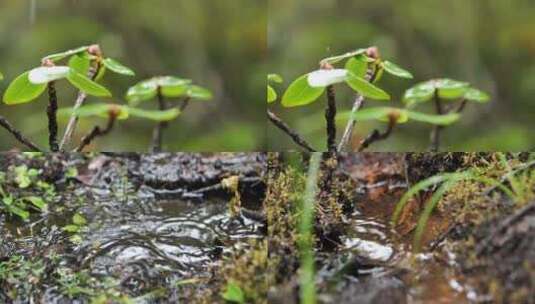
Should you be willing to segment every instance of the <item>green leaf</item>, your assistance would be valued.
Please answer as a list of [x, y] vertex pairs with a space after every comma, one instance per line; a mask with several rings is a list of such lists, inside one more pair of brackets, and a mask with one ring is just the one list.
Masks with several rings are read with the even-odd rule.
[[409, 72], [403, 69], [397, 65], [389, 61], [383, 61], [382, 65], [385, 71], [395, 76], [402, 78], [412, 79], [413, 75]]
[[73, 115], [73, 114], [79, 117], [87, 117], [96, 116], [104, 118], [108, 118], [111, 110], [119, 110], [119, 116], [116, 118], [119, 120], [126, 120], [129, 116], [128, 112], [125, 108], [125, 106], [113, 104], [102, 104], [95, 104], [85, 105], [79, 108], [75, 111], [71, 108], [63, 108], [58, 110], [57, 115], [63, 117], [69, 117]]
[[463, 97], [467, 91], [469, 87], [469, 83], [448, 79], [438, 79], [433, 81], [436, 89], [438, 89], [438, 94], [440, 98], [447, 99], [455, 99]]
[[132, 116], [148, 119], [156, 121], [169, 121], [174, 119], [179, 116], [180, 112], [177, 108], [174, 108], [163, 111], [150, 110], [146, 110], [137, 108], [129, 107], [125, 107], [126, 111]]
[[70, 68], [74, 70], [83, 75], [88, 75], [90, 67], [91, 61], [91, 59], [87, 56], [83, 56], [80, 54], [78, 54], [71, 57], [68, 64]]
[[76, 225], [81, 226], [83, 226], [87, 224], [87, 221], [81, 214], [77, 213], [75, 214], [74, 214], [72, 218], [72, 222]]
[[267, 89], [267, 102], [270, 103], [274, 102], [277, 98], [277, 94], [275, 90], [270, 86], [268, 84]]
[[194, 85], [190, 85], [187, 90], [186, 95], [190, 97], [191, 98], [201, 100], [209, 100], [213, 98], [213, 94], [208, 90], [202, 87]]
[[307, 78], [309, 86], [315, 88], [321, 87], [325, 87], [339, 83], [343, 82], [347, 79], [348, 71], [344, 69], [331, 69], [329, 70], [325, 69], [321, 69], [316, 71], [309, 73]]
[[299, 106], [306, 105], [315, 101], [322, 95], [326, 88], [314, 88], [308, 85], [308, 74], [307, 74], [300, 77], [293, 82], [288, 88], [284, 94], [282, 98], [282, 105], [286, 107], [294, 107]]
[[63, 230], [70, 233], [75, 233], [79, 232], [80, 228], [79, 226], [70, 224], [65, 226], [61, 229]]
[[[407, 115], [403, 109], [401, 109], [390, 107], [375, 107], [373, 108], [367, 108], [360, 110], [353, 114], [353, 117], [358, 121], [367, 121], [374, 120], [385, 121], [389, 121], [389, 116], [394, 115], [397, 119], [398, 124], [404, 123], [408, 121]], [[350, 117], [352, 113], [350, 111], [345, 113], [341, 113], [339, 117]]]
[[47, 206], [47, 205], [43, 199], [39, 197], [33, 196], [29, 196], [31, 197], [26, 197], [22, 199], [26, 201], [27, 201], [34, 205], [36, 207], [43, 211], [46, 210]]
[[151, 83], [147, 82], [142, 82], [136, 85], [129, 88], [127, 92], [126, 97], [130, 105], [136, 105], [143, 101], [149, 100], [156, 97], [157, 93], [157, 86]]
[[485, 103], [489, 101], [490, 100], [490, 96], [487, 94], [479, 90], [473, 88], [469, 88], [466, 93], [465, 92], [464, 98], [468, 100], [480, 103]]
[[35, 99], [41, 95], [45, 90], [47, 86], [46, 84], [34, 84], [30, 82], [28, 78], [29, 72], [26, 72], [16, 78], [9, 86], [5, 92], [3, 98], [4, 103], [11, 105], [24, 103], [29, 102]]
[[174, 98], [186, 96], [189, 88], [189, 84], [181, 84], [179, 85], [173, 86], [169, 86], [161, 87], [161, 91], [163, 96], [169, 98]]
[[11, 206], [9, 206], [8, 211], [18, 216], [24, 220], [28, 219], [30, 215], [31, 214], [27, 211], [23, 209], [13, 205]]
[[226, 289], [222, 296], [224, 300], [236, 303], [241, 303], [239, 304], [245, 303], [245, 295], [243, 291], [240, 287], [239, 285], [234, 282], [231, 282], [227, 283]]
[[442, 126], [449, 125], [457, 121], [460, 117], [461, 116], [457, 113], [453, 113], [442, 115], [432, 115], [423, 113], [408, 111], [406, 111], [409, 118], [413, 120], [427, 123], [435, 125], [440, 125]]
[[42, 67], [36, 68], [30, 71], [28, 75], [29, 81], [34, 84], [46, 84], [50, 82], [62, 79], [68, 76], [71, 70], [68, 66], [54, 66], [52, 67]]
[[55, 62], [56, 62], [70, 56], [84, 52], [88, 50], [89, 46], [83, 46], [81, 47], [63, 52], [50, 55], [47, 56], [42, 59], [44, 60], [51, 60]]
[[267, 78], [268, 82], [281, 83], [283, 82], [283, 80], [281, 76], [277, 74], [268, 74]]
[[329, 57], [322, 60], [321, 60], [320, 64], [335, 64], [346, 59], [360, 55], [366, 53], [367, 49], [360, 49], [340, 55]]
[[0, 72], [0, 81], [4, 79], [4, 75]]
[[405, 92], [403, 99], [403, 102], [409, 107], [411, 107], [418, 103], [426, 102], [432, 99], [434, 95], [435, 91], [435, 87], [432, 82], [425, 82], [416, 85]]
[[355, 57], [351, 58], [346, 62], [345, 69], [349, 71], [358, 77], [365, 78], [368, 68], [368, 62], [364, 59], [364, 55], [360, 55]]
[[135, 72], [131, 69], [127, 67], [115, 60], [110, 58], [107, 58], [103, 60], [103, 62], [104, 66], [108, 68], [110, 70], [116, 73], [129, 76], [135, 76]]
[[378, 100], [390, 100], [390, 95], [381, 89], [370, 83], [364, 79], [356, 76], [350, 72], [346, 82], [350, 87], [364, 97], [373, 99]]
[[67, 78], [72, 85], [76, 87], [80, 90], [89, 95], [100, 97], [111, 97], [111, 94], [106, 88], [91, 80], [85, 76], [72, 69]]
[[170, 87], [187, 85], [192, 83], [192, 81], [188, 79], [185, 79], [173, 76], [160, 76], [158, 77], [152, 78], [152, 79], [148, 81], [154, 85], [164, 88], [162, 87]]

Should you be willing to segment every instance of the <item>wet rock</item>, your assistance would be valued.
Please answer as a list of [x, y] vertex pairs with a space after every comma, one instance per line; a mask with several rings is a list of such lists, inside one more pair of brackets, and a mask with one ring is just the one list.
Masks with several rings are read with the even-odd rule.
[[344, 288], [340, 295], [333, 303], [343, 304], [347, 303], [358, 304], [387, 304], [391, 303], [400, 304], [407, 303], [407, 291], [403, 282], [398, 278], [394, 276], [384, 275], [374, 277], [373, 276], [357, 282], [349, 284]]

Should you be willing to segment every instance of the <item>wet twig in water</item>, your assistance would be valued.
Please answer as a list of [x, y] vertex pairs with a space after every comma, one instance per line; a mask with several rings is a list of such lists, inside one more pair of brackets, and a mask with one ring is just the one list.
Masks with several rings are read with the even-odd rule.
[[302, 138], [297, 132], [293, 130], [285, 123], [278, 117], [273, 113], [271, 111], [267, 110], [267, 114], [270, 121], [277, 127], [285, 133], [298, 145], [304, 149], [308, 152], [316, 152], [310, 145], [307, 141]]
[[31, 149], [32, 152], [43, 152], [39, 147], [30, 140], [27, 138], [19, 131], [7, 121], [4, 117], [0, 116], [0, 125], [13, 135], [18, 141], [27, 147]]
[[57, 98], [57, 94], [54, 81], [48, 83], [49, 103], [47, 107], [48, 124], [49, 136], [49, 144], [51, 152], [55, 152], [59, 151], [59, 147], [57, 139], [58, 128], [57, 117], [58, 103]]
[[327, 148], [329, 152], [336, 152], [337, 147], [336, 146], [336, 123], [335, 119], [337, 110], [336, 109], [336, 97], [334, 87], [331, 85], [327, 87], [327, 106], [325, 112], [326, 123], [327, 139]]

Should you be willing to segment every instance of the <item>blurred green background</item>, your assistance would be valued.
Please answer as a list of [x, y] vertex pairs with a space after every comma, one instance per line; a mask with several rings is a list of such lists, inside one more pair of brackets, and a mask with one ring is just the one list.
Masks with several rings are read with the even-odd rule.
[[[0, 70], [6, 78], [0, 84], [2, 94], [10, 81], [23, 72], [39, 65], [41, 58], [48, 54], [94, 43], [100, 44], [106, 56], [115, 58], [136, 71], [137, 75], [133, 78], [107, 73], [102, 83], [114, 92], [113, 102], [121, 101], [128, 87], [143, 79], [156, 75], [175, 75], [190, 79], [214, 92], [214, 100], [207, 102], [192, 102], [184, 114], [171, 124], [164, 136], [166, 149], [172, 151], [248, 151], [266, 149], [264, 109], [267, 5], [265, 0], [152, 0], [148, 1], [106, 0], [33, 0], [37, 6], [32, 10], [32, 0], [0, 1]], [[132, 119], [119, 124], [110, 135], [95, 142], [93, 149], [109, 151], [147, 151], [154, 123]], [[38, 101], [18, 106], [0, 105], [0, 114], [6, 117], [29, 137], [44, 147], [47, 143], [46, 122], [46, 97], [42, 96]], [[72, 106], [76, 92], [63, 81], [58, 86], [60, 107]], [[8, 133], [0, 128], [0, 150], [8, 150], [17, 145]], [[103, 125], [106, 121], [83, 119], [78, 130], [78, 137], [89, 131], [96, 123]], [[145, 107], [156, 109], [156, 103], [147, 102]], [[97, 102], [97, 98], [88, 98], [88, 103]], [[60, 126], [62, 130], [66, 123], [65, 119]]]
[[[401, 107], [400, 99], [406, 89], [419, 82], [433, 78], [445, 77], [467, 81], [492, 95], [492, 101], [486, 105], [471, 104], [464, 110], [462, 120], [444, 131], [442, 149], [453, 151], [517, 150], [533, 150], [535, 146], [535, 48], [535, 2], [530, 0], [447, 0], [385, 0], [363, 1], [331, 0], [268, 0], [269, 19], [268, 32], [269, 72], [282, 74], [286, 82], [277, 88], [281, 94], [291, 81], [303, 74], [316, 69], [321, 58], [372, 45], [379, 46], [382, 56], [405, 67], [415, 75], [414, 80], [404, 80], [385, 75], [378, 85], [392, 94], [394, 100], [390, 105]], [[323, 98], [313, 104], [298, 108], [283, 108], [279, 105], [270, 106], [274, 112], [299, 131], [318, 149], [325, 149], [325, 137], [323, 113], [325, 102]], [[399, 127], [391, 138], [383, 143], [372, 146], [371, 151], [419, 151], [428, 149], [430, 125], [410, 123]], [[270, 125], [267, 130], [270, 150], [296, 148], [283, 133]], [[339, 88], [337, 92], [338, 111], [349, 110], [353, 101], [353, 95], [348, 88]], [[360, 123], [356, 135], [361, 138], [380, 125], [376, 123]], [[388, 105], [377, 101], [368, 101], [366, 107]], [[419, 111], [429, 112], [432, 108], [416, 107]], [[345, 124], [339, 124], [339, 137]]]

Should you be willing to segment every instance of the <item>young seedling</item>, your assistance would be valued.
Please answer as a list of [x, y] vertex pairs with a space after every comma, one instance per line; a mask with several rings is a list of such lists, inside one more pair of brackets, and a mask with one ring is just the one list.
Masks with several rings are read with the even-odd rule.
[[[419, 104], [428, 102], [434, 100], [436, 114], [440, 115], [452, 113], [461, 113], [464, 109], [468, 101], [479, 103], [487, 103], [491, 98], [485, 93], [472, 87], [468, 83], [450, 79], [435, 79], [418, 84], [406, 91], [402, 100], [406, 104], [407, 108], [413, 108]], [[440, 133], [444, 126], [436, 125], [431, 134], [431, 151], [438, 152], [440, 145]], [[447, 108], [445, 108], [443, 103], [447, 101], [458, 101], [458, 106], [453, 105]]]
[[[372, 47], [365, 49], [361, 49], [341, 55], [327, 58], [320, 61], [320, 69], [306, 74], [296, 79], [288, 88], [282, 98], [282, 105], [286, 107], [294, 107], [307, 105], [315, 101], [326, 92], [327, 98], [327, 106], [325, 114], [327, 124], [326, 128], [327, 134], [327, 146], [330, 153], [343, 150], [351, 136], [355, 123], [354, 115], [349, 116], [348, 124], [340, 143], [336, 146], [336, 127], [335, 123], [336, 111], [336, 101], [334, 85], [344, 83], [357, 92], [357, 97], [352, 112], [357, 112], [362, 106], [364, 98], [379, 100], [390, 100], [390, 95], [373, 84], [380, 79], [384, 71], [393, 75], [404, 78], [412, 78], [411, 74], [391, 62], [381, 60], [377, 48]], [[334, 65], [345, 62], [344, 68], [335, 68]]]
[[[110, 58], [105, 58], [99, 45], [92, 45], [48, 56], [48, 58], [54, 61], [58, 61], [68, 57], [70, 57], [68, 64], [71, 68], [83, 75], [87, 75], [88, 78], [94, 81], [101, 79], [105, 75], [105, 71], [109, 70], [120, 75], [135, 76], [135, 72], [131, 69], [118, 62], [117, 60]], [[70, 141], [75, 130], [78, 118], [75, 114], [69, 120], [64, 134], [60, 144], [60, 150], [62, 150]], [[87, 94], [83, 91], [79, 91], [74, 106], [75, 110], [82, 106], [87, 98]]]
[[57, 141], [57, 134], [58, 128], [56, 114], [58, 106], [57, 96], [55, 86], [55, 82], [65, 78], [74, 86], [87, 94], [99, 97], [110, 97], [111, 93], [105, 88], [78, 72], [77, 70], [67, 66], [56, 66], [54, 59], [59, 57], [49, 57], [43, 58], [41, 67], [35, 68], [20, 75], [10, 84], [5, 93], [3, 99], [4, 103], [10, 105], [14, 105], [26, 103], [36, 100], [44, 91], [48, 89], [49, 101], [47, 109], [49, 136], [49, 145], [52, 152], [59, 152], [59, 145]]
[[[172, 76], [159, 76], [141, 82], [135, 85], [128, 90], [126, 97], [130, 105], [135, 106], [142, 102], [156, 98], [158, 102], [160, 111], [164, 111], [169, 108], [165, 98], [179, 98], [182, 102], [179, 109], [182, 113], [192, 99], [205, 100], [209, 100], [213, 97], [210, 91], [202, 87], [192, 84], [192, 80], [184, 79]], [[151, 152], [161, 152], [163, 141], [163, 131], [168, 125], [166, 121], [161, 121], [155, 128], [153, 132], [152, 145]]]
[[175, 108], [162, 111], [157, 111], [145, 110], [125, 105], [111, 104], [94, 104], [80, 107], [76, 110], [69, 108], [62, 109], [59, 111], [60, 115], [65, 115], [72, 116], [73, 114], [79, 117], [89, 117], [93, 116], [102, 117], [107, 119], [107, 123], [105, 128], [95, 126], [90, 133], [83, 137], [81, 142], [78, 147], [74, 149], [74, 152], [80, 152], [96, 138], [102, 136], [106, 135], [111, 132], [117, 120], [125, 120], [131, 117], [136, 117], [160, 122], [173, 120], [180, 114], [179, 110]]
[[358, 150], [360, 152], [366, 149], [375, 142], [387, 139], [391, 134], [396, 125], [405, 123], [411, 120], [442, 126], [449, 125], [457, 121], [461, 116], [457, 113], [450, 113], [446, 115], [433, 115], [392, 107], [376, 107], [372, 108], [364, 109], [355, 113], [351, 112], [342, 113], [339, 115], [339, 119], [343, 119], [352, 118], [358, 121], [368, 121], [375, 120], [389, 123], [386, 131], [382, 132], [375, 130], [362, 141]]

